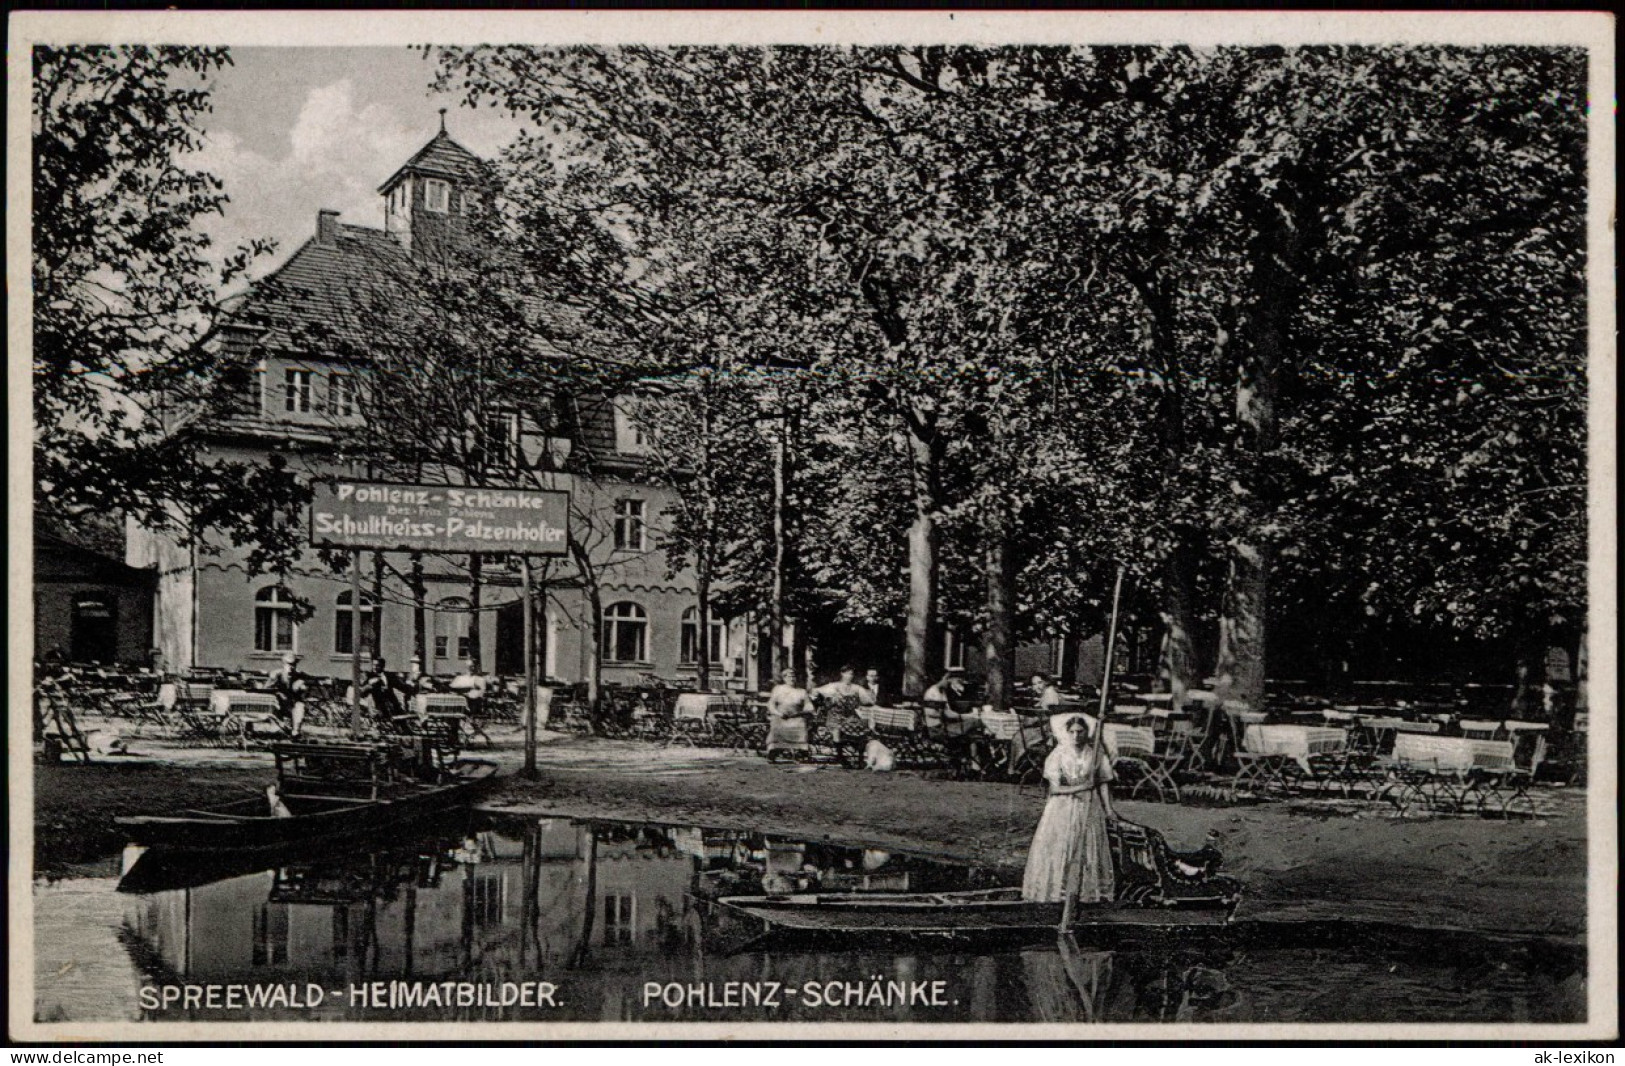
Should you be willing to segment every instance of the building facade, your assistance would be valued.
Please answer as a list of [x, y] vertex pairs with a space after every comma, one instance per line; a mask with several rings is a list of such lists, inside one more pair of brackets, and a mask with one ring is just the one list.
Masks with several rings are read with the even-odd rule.
[[[468, 222], [489, 194], [484, 164], [442, 131], [381, 186], [384, 229], [345, 224], [335, 212], [320, 212], [314, 235], [267, 278], [225, 305], [224, 321], [209, 338], [224, 372], [236, 374], [231, 412], [200, 427], [211, 455], [223, 461], [284, 462], [304, 477], [449, 484], [469, 483], [562, 490], [570, 494], [572, 535], [580, 556], [533, 560], [546, 603], [538, 599], [535, 651], [545, 675], [564, 683], [589, 679], [598, 656], [600, 679], [614, 684], [697, 676], [698, 606], [691, 574], [670, 568], [661, 546], [674, 491], [639, 476], [644, 444], [629, 407], [614, 396], [569, 396], [570, 419], [551, 418], [562, 397], [481, 411], [478, 468], [429, 464], [405, 471], [358, 460], [344, 445], [347, 437], [367, 429], [370, 391], [392, 386], [365, 358], [367, 322], [377, 314], [361, 293], [412, 299], [390, 284], [390, 273], [444, 253], [467, 236]], [[360, 552], [361, 612], [354, 609], [350, 560], [311, 548], [283, 574], [251, 574], [248, 550], [204, 535], [195, 542], [131, 525], [126, 562], [156, 572], [152, 628], [154, 644], [173, 668], [272, 669], [286, 651], [299, 653], [309, 674], [347, 676], [354, 654], [383, 657], [396, 670], [419, 654], [428, 674], [454, 674], [471, 658], [486, 672], [514, 675], [524, 672], [523, 618], [518, 558], [498, 553], [476, 557]], [[713, 621], [710, 641], [713, 684], [755, 685], [745, 618]]]
[[74, 663], [149, 665], [152, 633], [154, 574], [130, 566], [117, 557], [122, 546], [116, 538], [88, 536], [86, 530], [36, 518], [34, 533], [34, 619], [36, 655]]

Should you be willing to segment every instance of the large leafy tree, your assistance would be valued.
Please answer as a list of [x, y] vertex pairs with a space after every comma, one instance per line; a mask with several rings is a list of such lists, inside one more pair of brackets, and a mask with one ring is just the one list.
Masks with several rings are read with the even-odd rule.
[[[444, 80], [551, 125], [514, 154], [559, 233], [592, 219], [556, 252], [618, 284], [631, 274], [650, 283], [616, 313], [665, 319], [687, 263], [720, 264], [710, 233], [729, 233], [728, 273], [710, 275], [731, 304], [730, 327], [760, 348], [798, 349], [820, 383], [819, 419], [840, 432], [872, 426], [893, 448], [825, 449], [824, 483], [857, 485], [864, 500], [908, 501], [906, 531], [897, 508], [848, 507], [866, 526], [824, 521], [818, 542], [866, 572], [857, 578], [824, 561], [812, 571], [869, 591], [859, 603], [902, 604], [908, 649], [905, 692], [922, 681], [939, 615], [982, 623], [995, 669], [1017, 635], [1010, 612], [1057, 632], [1098, 614], [1105, 559], [1127, 560], [1159, 603], [1176, 689], [1202, 672], [1198, 630], [1217, 622], [1216, 664], [1225, 694], [1252, 704], [1261, 698], [1271, 621], [1319, 597], [1356, 626], [1406, 613], [1486, 634], [1577, 611], [1581, 434], [1577, 198], [1583, 125], [1574, 56], [1518, 49], [910, 49], [858, 50], [476, 50], [443, 55]], [[1485, 410], [1518, 423], [1489, 429]], [[627, 242], [662, 228], [668, 240]]]
[[219, 350], [206, 341], [219, 291], [265, 243], [241, 249], [216, 268], [207, 237], [195, 227], [201, 216], [222, 211], [228, 200], [218, 178], [187, 165], [186, 157], [202, 146], [201, 120], [210, 108], [207, 81], [230, 60], [220, 48], [42, 46], [32, 52], [32, 340], [35, 498], [38, 509], [60, 515], [129, 513], [151, 526], [172, 526], [189, 536], [209, 527], [252, 549], [251, 565], [272, 566], [298, 547], [288, 523], [276, 520], [302, 501], [296, 481], [285, 466], [222, 462], [202, 455], [200, 436], [189, 429], [232, 403], [235, 383], [209, 373]]

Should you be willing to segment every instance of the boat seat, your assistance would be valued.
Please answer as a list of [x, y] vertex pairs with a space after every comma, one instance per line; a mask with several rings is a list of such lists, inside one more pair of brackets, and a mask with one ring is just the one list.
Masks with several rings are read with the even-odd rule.
[[1183, 900], [1205, 900], [1238, 893], [1241, 887], [1234, 879], [1218, 875], [1223, 856], [1211, 844], [1193, 852], [1177, 852], [1170, 848], [1160, 832], [1147, 826], [1119, 819], [1107, 822], [1117, 878], [1117, 898], [1125, 902], [1173, 904]]

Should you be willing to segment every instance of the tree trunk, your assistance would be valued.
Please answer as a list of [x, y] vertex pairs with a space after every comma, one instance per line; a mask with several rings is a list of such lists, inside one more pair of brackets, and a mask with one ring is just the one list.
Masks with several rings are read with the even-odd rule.
[[471, 607], [467, 630], [468, 636], [469, 658], [479, 670], [484, 670], [481, 642], [482, 568], [480, 553], [470, 553], [469, 559], [470, 579], [470, 603]]
[[1518, 642], [1515, 667], [1516, 685], [1510, 708], [1512, 714], [1519, 718], [1533, 719], [1544, 716], [1543, 689], [1547, 681], [1547, 662], [1551, 641], [1547, 627], [1529, 623], [1523, 630], [1524, 635]]
[[936, 591], [938, 532], [935, 520], [943, 449], [930, 423], [919, 419], [907, 419], [912, 472], [914, 515], [908, 534], [909, 590], [907, 609], [902, 687], [902, 696], [913, 701], [921, 698], [936, 667]]
[[410, 588], [413, 598], [413, 642], [414, 654], [426, 673], [432, 671], [427, 642], [426, 588], [424, 576], [423, 558], [421, 552], [411, 553]]
[[[372, 623], [373, 639], [370, 657], [374, 659], [384, 659], [384, 640], [382, 612], [385, 563], [383, 553], [375, 550], [372, 557], [373, 568], [371, 598], [373, 606]], [[355, 637], [359, 640], [362, 634], [358, 633]]]
[[587, 699], [596, 729], [600, 713], [599, 705], [600, 701], [603, 627], [603, 616], [600, 586], [588, 552], [581, 542], [572, 537], [569, 542], [569, 549], [575, 561], [582, 582], [582, 586], [587, 595], [590, 615], [588, 626], [590, 637], [587, 646], [590, 650], [590, 662], [586, 678], [588, 685]]
[[1187, 691], [1201, 682], [1201, 671], [1195, 645], [1195, 559], [1191, 545], [1181, 537], [1171, 549], [1163, 563], [1163, 597], [1160, 618], [1165, 630], [1158, 672], [1168, 685], [1174, 710], [1184, 707]]
[[[1571, 702], [1572, 713], [1589, 712], [1588, 680], [1589, 672], [1589, 624], [1582, 620], [1574, 656], [1573, 683], [1573, 696]], [[1568, 724], [1572, 728], [1574, 714], [1570, 714]]]
[[697, 656], [697, 686], [700, 691], [710, 691], [710, 665], [711, 653], [709, 633], [710, 616], [709, 595], [711, 583], [711, 568], [708, 552], [702, 549], [697, 560], [696, 573], [696, 590], [698, 602], [698, 628], [696, 644]]
[[784, 645], [785, 613], [785, 571], [787, 559], [788, 513], [787, 501], [788, 485], [788, 414], [781, 421], [774, 445], [773, 532], [772, 568], [768, 626], [772, 641], [771, 662], [772, 683], [776, 684], [790, 664]]
[[1259, 539], [1239, 535], [1231, 547], [1231, 556], [1227, 572], [1224, 610], [1220, 619], [1217, 677], [1217, 693], [1222, 700], [1242, 703], [1251, 708], [1258, 708], [1263, 701], [1267, 636], [1265, 619], [1268, 607], [1269, 550]]
[[986, 601], [987, 619], [984, 634], [984, 651], [986, 659], [986, 702], [1000, 710], [1009, 709], [1016, 689], [1015, 666], [1015, 627], [1014, 623], [1017, 569], [1015, 552], [1006, 515], [1001, 514], [993, 524], [986, 560]]
[[[1148, 319], [1148, 362], [1159, 370], [1160, 384], [1157, 407], [1163, 505], [1169, 511], [1189, 493], [1184, 481], [1183, 464], [1188, 445], [1186, 440], [1183, 366], [1176, 328], [1177, 293], [1163, 272], [1145, 268], [1134, 273], [1131, 278], [1145, 305]], [[1160, 681], [1167, 684], [1175, 711], [1183, 707], [1187, 690], [1200, 684], [1201, 674], [1195, 648], [1196, 601], [1195, 592], [1196, 551], [1192, 540], [1194, 531], [1176, 521], [1168, 525], [1174, 541], [1162, 563], [1162, 599], [1158, 613], [1165, 632], [1157, 672]]]
[[710, 672], [712, 653], [709, 630], [710, 618], [709, 598], [713, 565], [712, 545], [717, 537], [717, 505], [713, 458], [711, 446], [714, 429], [712, 414], [711, 377], [705, 376], [699, 395], [699, 444], [702, 450], [696, 486], [700, 495], [700, 518], [695, 556], [698, 631], [696, 641], [697, 661], [697, 686], [700, 692], [710, 691]]
[[1250, 248], [1253, 290], [1248, 333], [1241, 341], [1236, 393], [1236, 415], [1240, 429], [1237, 451], [1236, 497], [1233, 501], [1229, 561], [1220, 627], [1217, 672], [1219, 697], [1255, 708], [1262, 705], [1266, 672], [1270, 574], [1274, 555], [1272, 523], [1279, 493], [1271, 470], [1278, 442], [1277, 400], [1289, 325], [1298, 301], [1303, 243], [1295, 192], [1283, 181], [1277, 194], [1259, 201], [1253, 210], [1258, 223]]

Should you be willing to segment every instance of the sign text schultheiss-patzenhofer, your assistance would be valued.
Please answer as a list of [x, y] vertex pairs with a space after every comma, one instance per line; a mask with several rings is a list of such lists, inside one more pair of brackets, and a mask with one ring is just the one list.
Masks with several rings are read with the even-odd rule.
[[351, 549], [563, 555], [567, 552], [568, 495], [564, 492], [439, 485], [411, 485], [343, 481], [316, 484], [311, 509], [310, 533], [312, 546]]

